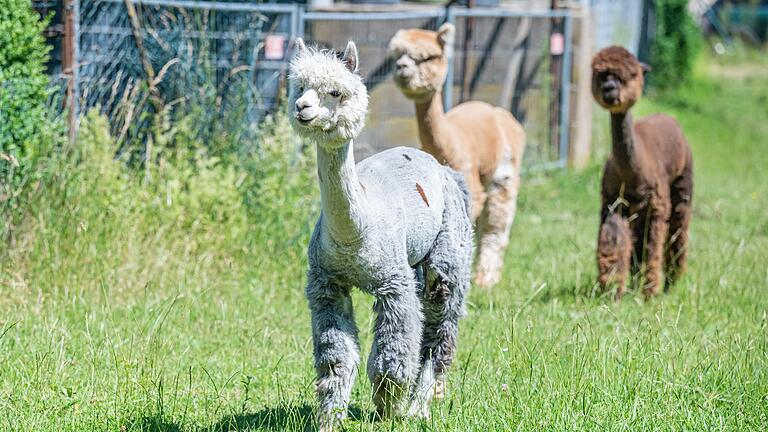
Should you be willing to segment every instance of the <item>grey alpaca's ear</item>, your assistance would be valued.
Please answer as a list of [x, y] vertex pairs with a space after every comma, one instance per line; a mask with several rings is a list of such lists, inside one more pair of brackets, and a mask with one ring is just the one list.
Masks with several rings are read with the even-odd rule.
[[652, 71], [652, 67], [649, 65], [643, 62], [640, 62], [641, 67], [644, 74], [648, 72]]
[[452, 48], [454, 43], [455, 35], [455, 28], [453, 24], [449, 23], [445, 23], [440, 26], [437, 32], [439, 41], [441, 45], [444, 49], [447, 47]]
[[350, 72], [355, 73], [358, 71], [358, 54], [356, 46], [353, 41], [349, 41], [345, 49], [342, 59], [346, 67]]
[[296, 54], [300, 54], [303, 52], [307, 50], [307, 48], [302, 38], [298, 37], [295, 41]]

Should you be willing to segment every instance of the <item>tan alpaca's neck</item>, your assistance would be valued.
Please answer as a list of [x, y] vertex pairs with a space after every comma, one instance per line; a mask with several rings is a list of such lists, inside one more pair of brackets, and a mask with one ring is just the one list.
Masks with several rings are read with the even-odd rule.
[[322, 210], [322, 222], [327, 232], [336, 242], [343, 243], [353, 242], [359, 239], [362, 229], [363, 202], [362, 198], [363, 190], [356, 171], [352, 140], [337, 149], [327, 150], [318, 144], [317, 149], [318, 175], [320, 183]]
[[441, 163], [445, 163], [452, 160], [455, 150], [449, 137], [448, 126], [442, 98], [442, 94], [438, 91], [432, 97], [425, 100], [416, 102], [416, 114], [420, 140], [422, 148], [426, 152], [431, 154]]

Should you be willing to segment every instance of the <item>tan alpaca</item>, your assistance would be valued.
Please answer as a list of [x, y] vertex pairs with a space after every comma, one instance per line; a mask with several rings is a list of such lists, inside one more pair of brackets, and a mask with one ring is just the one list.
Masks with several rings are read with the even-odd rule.
[[443, 105], [442, 88], [446, 78], [448, 59], [451, 54], [455, 31], [453, 24], [445, 23], [437, 32], [419, 29], [399, 30], [389, 43], [389, 50], [396, 62], [395, 82], [404, 95], [415, 102], [419, 134], [422, 148], [443, 163], [464, 174], [472, 194], [472, 218], [478, 226], [478, 254], [475, 281], [479, 286], [492, 286], [499, 281], [510, 230], [515, 215], [521, 165], [525, 143], [525, 135], [521, 126], [508, 111], [479, 101], [462, 103], [446, 113]]

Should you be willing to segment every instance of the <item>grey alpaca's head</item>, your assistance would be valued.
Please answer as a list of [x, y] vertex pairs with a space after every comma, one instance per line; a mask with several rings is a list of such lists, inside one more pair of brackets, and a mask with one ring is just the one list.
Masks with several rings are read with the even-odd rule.
[[368, 95], [361, 77], [357, 74], [358, 66], [358, 54], [354, 42], [349, 41], [343, 55], [331, 50], [322, 50], [306, 46], [301, 38], [296, 40], [296, 53], [290, 64], [290, 78], [295, 100], [291, 100], [292, 112], [292, 125], [299, 135], [312, 140], [327, 149], [338, 148], [357, 136], [363, 130], [368, 104]]

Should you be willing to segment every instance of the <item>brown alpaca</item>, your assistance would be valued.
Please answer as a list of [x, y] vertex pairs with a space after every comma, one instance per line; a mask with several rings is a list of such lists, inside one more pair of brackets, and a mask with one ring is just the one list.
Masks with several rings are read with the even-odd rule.
[[[693, 189], [693, 166], [691, 150], [677, 121], [671, 117], [663, 114], [656, 114], [643, 118], [633, 124], [629, 110], [641, 96], [646, 68], [635, 57], [622, 47], [613, 46], [600, 51], [594, 58], [592, 64], [592, 93], [597, 102], [611, 113], [612, 152], [604, 167], [602, 186], [601, 226], [616, 223], [611, 215], [614, 211], [627, 221], [633, 245], [633, 272], [643, 272], [645, 281], [643, 292], [647, 299], [660, 290], [663, 266], [666, 274], [667, 289], [684, 272], [686, 264], [688, 235]], [[600, 258], [613, 256], [612, 248], [600, 240], [598, 244], [599, 280], [604, 289], [609, 282], [619, 282], [618, 297], [623, 293], [623, 282], [630, 266], [629, 257], [622, 255], [623, 263], [604, 268]], [[605, 226], [606, 233], [614, 229]]]
[[499, 281], [510, 230], [515, 215], [521, 165], [525, 143], [525, 135], [521, 126], [508, 111], [477, 101], [460, 104], [446, 113], [443, 104], [442, 89], [447, 73], [448, 59], [451, 54], [455, 31], [453, 24], [443, 24], [437, 32], [418, 29], [399, 30], [390, 42], [389, 50], [396, 62], [395, 82], [404, 95], [415, 102], [418, 127], [422, 148], [441, 162], [464, 174], [472, 194], [472, 218], [478, 226], [478, 256], [475, 281], [479, 286], [492, 286]]

